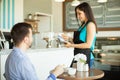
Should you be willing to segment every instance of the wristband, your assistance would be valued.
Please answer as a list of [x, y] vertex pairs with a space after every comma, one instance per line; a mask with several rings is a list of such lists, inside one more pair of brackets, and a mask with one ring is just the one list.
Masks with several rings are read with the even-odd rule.
[[56, 78], [54, 74], [50, 73], [49, 77], [53, 79], [54, 80], [56, 80]]

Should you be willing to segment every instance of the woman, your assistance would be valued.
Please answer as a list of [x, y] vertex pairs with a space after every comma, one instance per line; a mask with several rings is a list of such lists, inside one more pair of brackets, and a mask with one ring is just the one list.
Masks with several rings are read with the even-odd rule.
[[[75, 12], [76, 18], [79, 24], [79, 20], [80, 20], [82, 24], [80, 26], [77, 31], [74, 31], [74, 35], [73, 40], [74, 43], [67, 42], [65, 45], [67, 47], [74, 47], [74, 55], [79, 54], [77, 53], [82, 53], [86, 55], [87, 57], [87, 62], [90, 68], [91, 68], [93, 63], [92, 64], [92, 60], [94, 60], [93, 53], [92, 55], [92, 50], [94, 49], [96, 37], [97, 27], [97, 25], [94, 18], [91, 7], [90, 6], [88, 3], [84, 2], [85, 3], [82, 3], [77, 6], [76, 5]], [[67, 37], [64, 33], [62, 36], [65, 40], [68, 40], [68, 35]], [[73, 59], [72, 65], [75, 61]]]

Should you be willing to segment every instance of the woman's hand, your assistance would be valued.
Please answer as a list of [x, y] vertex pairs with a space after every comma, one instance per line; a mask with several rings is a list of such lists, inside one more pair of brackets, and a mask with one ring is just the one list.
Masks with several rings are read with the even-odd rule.
[[68, 47], [72, 47], [72, 43], [68, 42], [66, 42], [65, 45], [65, 47], [70, 48]]

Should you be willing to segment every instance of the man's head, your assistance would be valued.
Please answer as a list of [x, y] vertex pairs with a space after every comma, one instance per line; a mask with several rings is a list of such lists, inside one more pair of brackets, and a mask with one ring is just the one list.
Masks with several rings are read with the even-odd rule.
[[23, 44], [27, 47], [25, 48], [29, 48], [31, 46], [32, 42], [32, 26], [30, 24], [22, 22], [23, 23], [18, 23], [14, 25], [11, 31], [11, 36], [15, 45], [15, 46], [19, 46], [19, 45]]

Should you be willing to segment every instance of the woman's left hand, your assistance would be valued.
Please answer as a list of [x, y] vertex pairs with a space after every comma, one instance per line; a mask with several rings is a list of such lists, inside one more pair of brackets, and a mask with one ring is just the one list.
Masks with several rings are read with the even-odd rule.
[[68, 47], [72, 47], [72, 44], [70, 42], [66, 42], [65, 45], [65, 47], [70, 48]]

